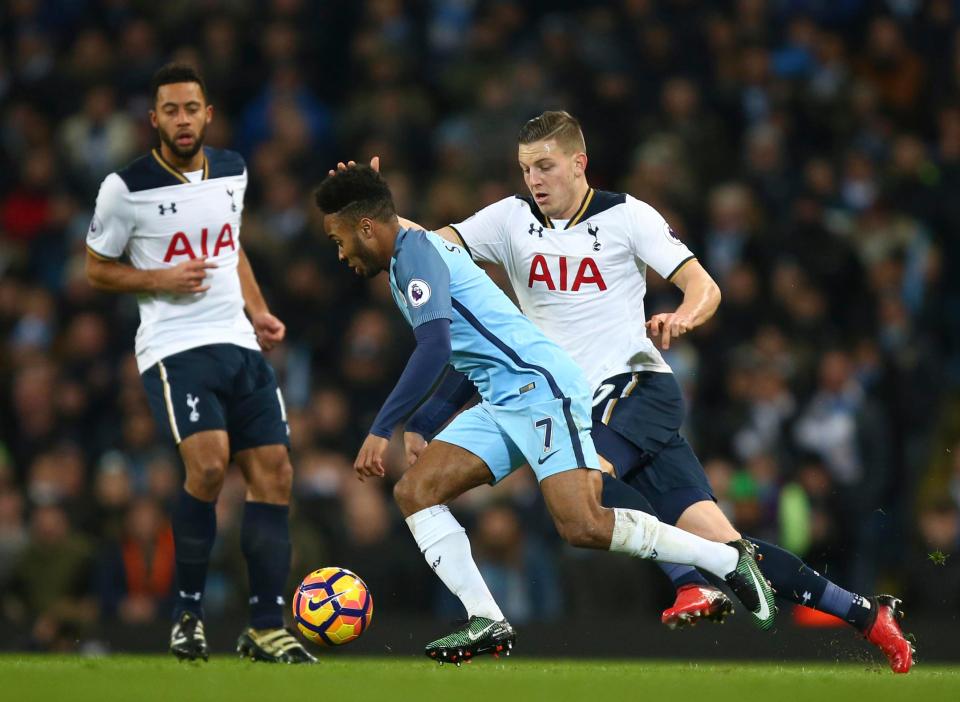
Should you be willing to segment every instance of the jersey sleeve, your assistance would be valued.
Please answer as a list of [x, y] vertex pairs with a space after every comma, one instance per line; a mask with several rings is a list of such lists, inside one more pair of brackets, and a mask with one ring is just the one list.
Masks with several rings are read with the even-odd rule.
[[516, 198], [510, 197], [497, 202], [482, 209], [464, 221], [450, 225], [460, 236], [466, 245], [474, 261], [501, 264], [506, 257], [507, 224], [511, 209], [516, 204]]
[[673, 230], [660, 213], [649, 205], [628, 195], [626, 203], [630, 211], [630, 245], [635, 257], [651, 267], [668, 281], [684, 264], [696, 257], [685, 244], [677, 238]]
[[395, 273], [398, 288], [402, 291], [413, 328], [435, 319], [453, 319], [450, 289], [450, 277], [449, 270], [441, 255], [431, 243], [424, 232], [411, 231], [407, 234], [397, 255]]
[[97, 257], [110, 260], [119, 259], [123, 254], [135, 224], [134, 217], [134, 209], [129, 199], [129, 192], [125, 183], [115, 172], [106, 177], [102, 183], [97, 197], [94, 215], [87, 234], [86, 243], [88, 249]]

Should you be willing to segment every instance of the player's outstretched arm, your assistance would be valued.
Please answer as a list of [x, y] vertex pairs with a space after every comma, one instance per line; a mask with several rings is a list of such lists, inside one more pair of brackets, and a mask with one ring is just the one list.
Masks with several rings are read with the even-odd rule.
[[659, 343], [661, 349], [668, 349], [672, 340], [703, 324], [715, 314], [721, 299], [721, 292], [717, 284], [696, 259], [692, 259], [670, 279], [684, 292], [684, 300], [675, 312], [654, 315], [646, 324], [649, 336]]
[[189, 260], [170, 268], [141, 270], [120, 262], [99, 257], [88, 250], [86, 260], [85, 271], [88, 282], [96, 289], [116, 293], [151, 293], [190, 294], [203, 293], [209, 289], [209, 285], [205, 285], [206, 271], [218, 267], [215, 263], [209, 262], [204, 258]]

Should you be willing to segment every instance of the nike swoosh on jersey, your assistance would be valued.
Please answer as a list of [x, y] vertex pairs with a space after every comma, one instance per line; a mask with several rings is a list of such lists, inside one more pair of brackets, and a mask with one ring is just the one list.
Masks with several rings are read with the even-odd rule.
[[756, 615], [761, 621], [765, 620], [769, 617], [770, 611], [763, 589], [757, 578], [753, 568], [749, 569], [751, 578], [758, 593], [760, 604], [760, 610]]
[[559, 451], [555, 451], [539, 459], [538, 460], [538, 464], [542, 465], [543, 463], [557, 453]]

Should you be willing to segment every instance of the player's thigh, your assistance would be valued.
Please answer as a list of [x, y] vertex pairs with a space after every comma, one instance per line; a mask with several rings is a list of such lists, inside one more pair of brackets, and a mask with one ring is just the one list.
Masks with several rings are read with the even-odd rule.
[[[713, 504], [716, 499], [702, 465], [689, 444], [683, 437], [677, 435], [654, 459], [649, 466], [633, 475], [629, 482], [648, 498], [663, 522], [679, 525], [680, 518], [692, 506], [702, 502]], [[727, 533], [722, 527], [729, 524], [719, 509], [710, 509], [712, 531], [719, 535]], [[706, 528], [706, 523], [700, 523], [699, 528]], [[697, 530], [698, 534], [707, 538], [705, 534]], [[702, 516], [700, 509], [694, 511]]]
[[288, 504], [292, 485], [293, 471], [287, 446], [280, 444], [273, 444], [241, 450], [235, 453], [233, 458], [241, 470], [247, 483], [247, 500], [277, 504]]
[[592, 424], [591, 434], [597, 452], [601, 459], [601, 469], [615, 477], [628, 480], [632, 474], [632, 469], [646, 462], [643, 452], [634, 444], [601, 422], [594, 420]]
[[439, 433], [428, 448], [439, 441], [462, 449], [480, 460], [486, 467], [488, 473], [486, 483], [497, 483], [523, 465], [527, 460], [510, 435], [499, 423], [499, 414], [495, 414], [486, 403], [480, 403], [459, 414], [450, 424]]
[[220, 358], [217, 346], [205, 346], [173, 354], [159, 361], [141, 375], [150, 407], [159, 428], [178, 445], [192, 435], [202, 432], [225, 430], [227, 425], [225, 411], [221, 400], [223, 389], [229, 385], [232, 372], [227, 358]]
[[446, 503], [473, 488], [493, 481], [493, 475], [483, 459], [463, 447], [435, 438], [427, 447], [412, 467], [408, 469], [394, 489], [397, 504], [405, 517], [432, 506]]
[[178, 447], [185, 469], [185, 485], [187, 492], [198, 499], [210, 501], [216, 498], [222, 486], [229, 462], [229, 441], [226, 432], [222, 430], [208, 430], [195, 433], [180, 442]]
[[726, 543], [738, 539], [740, 535], [717, 505], [713, 500], [701, 500], [691, 504], [685, 509], [677, 520], [675, 525], [679, 528], [711, 541]]
[[241, 359], [234, 381], [233, 387], [226, 404], [227, 429], [233, 451], [238, 452], [266, 446], [278, 446], [289, 447], [289, 429], [284, 401], [273, 369], [260, 352], [251, 349], [237, 348], [236, 352]]
[[674, 376], [670, 373], [638, 372], [618, 375], [607, 380], [598, 388], [593, 400], [592, 415], [593, 422], [604, 425], [631, 444], [634, 449], [608, 454], [601, 448], [601, 452], [614, 466], [619, 477], [628, 477], [631, 472], [648, 466], [678, 433], [684, 419], [684, 408], [682, 394]]
[[591, 423], [588, 396], [562, 397], [525, 406], [498, 408], [493, 409], [493, 415], [501, 429], [510, 437], [540, 481], [558, 473], [582, 468], [599, 469], [600, 463], [590, 432]]

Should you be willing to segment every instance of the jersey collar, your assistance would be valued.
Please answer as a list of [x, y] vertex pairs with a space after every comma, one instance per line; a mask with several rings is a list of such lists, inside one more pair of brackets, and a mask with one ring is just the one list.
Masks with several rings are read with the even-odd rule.
[[[591, 187], [584, 196], [582, 201], [575, 214], [568, 221], [563, 230], [572, 228], [581, 221], [588, 209], [594, 197], [595, 190]], [[555, 228], [552, 220], [544, 214], [544, 224], [549, 228], [553, 229]]]
[[[154, 148], [151, 153], [157, 163], [179, 181], [183, 183], [188, 183], [190, 182], [182, 172], [163, 158], [158, 149]], [[209, 161], [204, 150], [203, 173], [203, 180], [209, 179]]]

